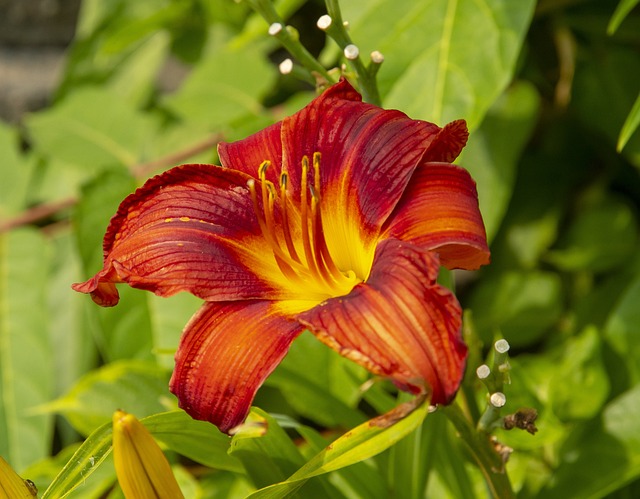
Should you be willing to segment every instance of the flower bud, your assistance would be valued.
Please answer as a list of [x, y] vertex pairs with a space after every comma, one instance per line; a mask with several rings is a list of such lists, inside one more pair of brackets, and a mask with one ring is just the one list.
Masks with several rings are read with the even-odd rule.
[[37, 497], [37, 490], [31, 481], [27, 481], [22, 479], [2, 457], [0, 457], [0, 499], [6, 498], [11, 499], [33, 498]]
[[113, 414], [113, 445], [114, 461], [117, 477], [125, 497], [129, 499], [142, 498], [171, 499], [184, 497], [171, 470], [170, 466], [162, 451], [147, 429], [132, 415], [119, 410]]

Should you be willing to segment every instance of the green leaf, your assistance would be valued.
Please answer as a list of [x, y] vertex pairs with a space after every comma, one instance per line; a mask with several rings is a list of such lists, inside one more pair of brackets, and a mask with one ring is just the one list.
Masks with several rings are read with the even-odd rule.
[[[229, 437], [223, 435], [211, 424], [193, 420], [182, 410], [153, 414], [140, 420], [156, 439], [174, 451], [208, 466], [241, 473], [242, 468], [239, 462], [227, 454], [230, 442]], [[106, 460], [111, 453], [112, 437], [112, 424], [110, 420], [92, 432], [74, 454], [43, 495], [41, 499], [62, 498], [84, 482], [94, 472], [106, 464]]]
[[617, 355], [619, 360], [626, 368], [629, 385], [632, 386], [640, 383], [640, 342], [638, 342], [638, 324], [640, 324], [640, 283], [640, 278], [636, 276], [635, 280], [631, 283], [619, 300], [617, 305], [609, 317], [604, 329], [604, 338]]
[[175, 404], [168, 390], [168, 377], [166, 371], [152, 364], [135, 361], [120, 361], [108, 364], [83, 376], [66, 395], [42, 407], [43, 410], [55, 411], [64, 415], [78, 432], [89, 435], [96, 427], [111, 420], [114, 410], [121, 409], [140, 417], [163, 411]]
[[568, 496], [593, 499], [607, 496], [624, 485], [640, 477], [640, 419], [637, 415], [640, 411], [640, 386], [636, 386], [608, 404], [603, 413], [602, 418], [576, 430], [562, 450], [559, 463], [546, 488], [542, 490], [538, 497], [548, 499], [563, 498]]
[[[378, 498], [383, 499], [388, 497], [388, 487], [384, 478], [373, 461], [370, 460], [357, 463], [333, 472], [328, 477], [329, 481], [339, 489], [347, 497], [356, 497], [370, 499]], [[304, 439], [309, 447], [305, 451], [305, 456], [309, 458], [323, 450], [331, 441], [326, 439], [315, 430], [307, 426], [302, 425], [298, 425], [294, 428]]]
[[607, 33], [612, 36], [616, 31], [620, 25], [629, 13], [640, 1], [640, 0], [620, 0], [610, 20], [607, 29]]
[[28, 229], [20, 229], [0, 235], [0, 452], [18, 473], [31, 463], [48, 455], [52, 432], [52, 416], [47, 414], [35, 414], [34, 407], [52, 399], [54, 387], [54, 373], [52, 361], [52, 348], [47, 315], [47, 291], [49, 268], [49, 248], [47, 242], [38, 232]]
[[80, 274], [80, 259], [73, 239], [73, 235], [69, 232], [62, 232], [53, 239], [54, 248], [53, 269], [49, 294], [49, 325], [55, 349], [55, 355], [53, 359], [55, 366], [56, 397], [68, 391], [78, 378], [96, 364], [97, 358], [97, 349], [83, 313], [87, 297], [71, 290], [70, 285]]
[[631, 137], [640, 125], [640, 94], [639, 94], [634, 104], [621, 129], [617, 145], [617, 150], [621, 152]]
[[164, 32], [157, 32], [146, 40], [121, 63], [117, 71], [109, 81], [109, 88], [115, 93], [123, 97], [127, 102], [136, 107], [140, 107], [146, 104], [154, 89], [156, 80], [161, 67], [168, 55], [170, 42], [169, 35]]
[[[378, 454], [391, 446], [411, 432], [422, 423], [428, 412], [429, 404], [423, 401], [420, 405], [407, 414], [402, 414], [400, 420], [390, 413], [362, 424], [340, 437], [308, 462], [285, 481], [262, 489], [251, 495], [250, 498], [275, 498], [295, 492], [310, 478], [328, 473], [362, 461]], [[398, 413], [406, 412], [410, 407], [406, 405], [398, 408]]]
[[525, 0], [514, 2], [510, 0], [439, 0], [427, 2], [417, 2], [410, 0], [382, 0], [364, 3], [353, 1], [342, 2], [343, 17], [350, 22], [350, 34], [363, 55], [377, 49], [384, 54], [385, 60], [378, 77], [385, 107], [401, 109], [412, 117], [442, 124], [458, 118], [466, 118], [471, 129], [475, 129], [492, 103], [502, 92], [512, 77], [520, 47], [532, 17], [535, 1]]
[[52, 157], [80, 166], [95, 173], [106, 166], [117, 165], [132, 166], [142, 158], [146, 144], [154, 134], [155, 125], [152, 119], [136, 111], [122, 98], [111, 92], [96, 88], [81, 88], [74, 91], [63, 101], [51, 109], [29, 116], [26, 121], [27, 131], [37, 152], [46, 157]]
[[274, 418], [258, 408], [254, 407], [247, 418], [244, 428], [233, 437], [229, 451], [230, 455], [240, 460], [244, 466], [248, 475], [257, 487], [263, 487], [278, 481], [285, 479], [304, 463], [302, 456], [297, 448]]
[[0, 156], [3, 160], [0, 164], [0, 173], [2, 180], [0, 184], [0, 225], [4, 218], [16, 213], [26, 206], [28, 199], [28, 191], [34, 170], [33, 163], [28, 156], [22, 155], [18, 152], [19, 140], [17, 132], [0, 122]]
[[111, 454], [112, 432], [112, 422], [107, 422], [93, 432], [83, 443], [73, 455], [44, 493], [41, 499], [62, 499], [87, 479], [104, 461]]
[[263, 108], [260, 101], [271, 87], [275, 76], [274, 71], [265, 61], [263, 55], [248, 50], [234, 51], [224, 49], [216, 52], [196, 66], [178, 92], [166, 98], [163, 103], [175, 114], [184, 120], [214, 130], [219, 130], [230, 123], [247, 115], [256, 115], [262, 112]]
[[480, 206], [489, 242], [493, 239], [506, 212], [511, 196], [515, 180], [518, 161], [522, 152], [530, 137], [537, 119], [540, 99], [535, 87], [528, 82], [520, 81], [510, 87], [494, 104], [478, 129], [470, 136], [469, 141], [457, 163], [462, 165], [469, 170], [477, 184]]
[[555, 414], [562, 420], [588, 419], [597, 415], [609, 395], [609, 383], [601, 355], [601, 341], [596, 328], [589, 328], [578, 336], [572, 338], [563, 345], [564, 354], [559, 367], [554, 374], [555, 383], [550, 384], [550, 401]]
[[267, 379], [266, 384], [280, 389], [296, 412], [320, 424], [331, 427], [337, 426], [352, 427], [362, 423], [365, 419], [362, 413], [355, 408], [360, 396], [360, 387], [367, 377], [366, 372], [355, 364], [328, 348], [307, 331], [295, 341], [285, 359]]
[[638, 228], [632, 207], [625, 201], [611, 196], [590, 205], [582, 208], [569, 227], [562, 235], [556, 247], [552, 249], [545, 255], [545, 259], [563, 270], [570, 271], [588, 270], [595, 272], [607, 271], [617, 266], [624, 265], [629, 259], [637, 248], [637, 232]]
[[533, 271], [535, 272], [507, 272], [492, 276], [488, 276], [478, 284], [470, 299], [470, 306], [479, 335], [486, 343], [490, 343], [497, 332], [501, 332], [512, 346], [519, 347], [531, 344], [540, 339], [546, 331], [559, 317], [562, 310], [562, 290], [559, 276], [553, 273]]
[[195, 420], [181, 410], [155, 414], [140, 420], [154, 436], [159, 441], [174, 451], [197, 462], [215, 469], [242, 473], [244, 469], [241, 463], [233, 456], [228, 453], [232, 439], [217, 430], [215, 426], [207, 422]]

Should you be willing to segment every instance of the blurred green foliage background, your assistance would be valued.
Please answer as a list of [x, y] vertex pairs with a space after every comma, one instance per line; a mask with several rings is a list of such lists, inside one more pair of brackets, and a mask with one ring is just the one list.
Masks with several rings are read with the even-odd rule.
[[[101, 240], [108, 222], [122, 199], [148, 177], [181, 162], [217, 162], [215, 143], [239, 139], [296, 111], [316, 95], [307, 83], [277, 71], [286, 54], [245, 0], [84, 0], [61, 81], [48, 108], [26, 115], [18, 124], [0, 124], [0, 454], [43, 492], [69, 461], [71, 465], [47, 494], [53, 498], [81, 483], [71, 497], [120, 497], [110, 457], [108, 429], [96, 432], [118, 407], [143, 419], [166, 448], [186, 497], [243, 497], [256, 489], [284, 480], [338, 435], [396, 404], [395, 394], [382, 382], [364, 393], [360, 388], [369, 375], [305, 334], [260, 391], [255, 405], [275, 416], [267, 439], [237, 441], [228, 454], [229, 440], [205, 423], [194, 422], [180, 412], [167, 384], [181, 330], [199, 303], [187, 294], [165, 299], [123, 287], [120, 305], [106, 310], [70, 290], [70, 283], [84, 280], [102, 267]], [[537, 435], [498, 429], [497, 440], [515, 449], [506, 467], [518, 497], [639, 497], [640, 491], [640, 258], [637, 234], [640, 203], [640, 13], [634, 0], [378, 0], [367, 2], [344, 0], [339, 4], [362, 55], [378, 49], [386, 56], [378, 76], [383, 105], [438, 124], [465, 117], [471, 129], [470, 143], [458, 160], [476, 179], [492, 252], [492, 265], [474, 274], [456, 274], [458, 295], [467, 312], [465, 328], [472, 349], [463, 391], [482, 408], [487, 393], [473, 377], [495, 338], [505, 337], [511, 345], [511, 377], [504, 414], [529, 406], [539, 410]], [[300, 497], [486, 497], [485, 483], [447, 421], [437, 412], [428, 416], [421, 427], [383, 454], [304, 484]], [[314, 26], [325, 7], [321, 1], [284, 0], [274, 3], [279, 14], [298, 30], [302, 42], [328, 69], [344, 63], [339, 48]], [[68, 461], [88, 435], [81, 456]]]

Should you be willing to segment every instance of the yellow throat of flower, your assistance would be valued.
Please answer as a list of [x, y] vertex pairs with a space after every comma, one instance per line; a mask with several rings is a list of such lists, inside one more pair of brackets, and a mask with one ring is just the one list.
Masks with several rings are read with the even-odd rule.
[[362, 281], [353, 270], [338, 268], [328, 247], [322, 220], [322, 204], [320, 174], [320, 152], [315, 152], [312, 157], [313, 183], [309, 182], [310, 165], [308, 157], [304, 156], [301, 163], [300, 201], [298, 206], [288, 192], [289, 175], [285, 170], [280, 174], [279, 188], [266, 178], [266, 173], [271, 163], [265, 160], [258, 169], [258, 177], [261, 183], [261, 192], [262, 204], [259, 200], [255, 181], [251, 179], [248, 183], [259, 225], [263, 236], [270, 246], [279, 269], [289, 282], [298, 287], [302, 286], [307, 290], [310, 297], [324, 299], [348, 294], [354, 286]]

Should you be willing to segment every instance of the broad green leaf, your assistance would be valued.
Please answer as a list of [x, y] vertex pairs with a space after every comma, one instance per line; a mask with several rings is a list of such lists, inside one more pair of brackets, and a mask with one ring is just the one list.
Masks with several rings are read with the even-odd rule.
[[621, 152], [631, 137], [640, 125], [640, 94], [639, 94], [632, 108], [623, 125], [618, 139], [617, 150]]
[[588, 499], [606, 497], [623, 485], [640, 477], [640, 420], [637, 416], [640, 410], [640, 386], [636, 386], [608, 404], [601, 417], [587, 425], [577, 429], [562, 449], [560, 463], [548, 483], [547, 487], [537, 497], [548, 499], [562, 498], [570, 496]]
[[229, 451], [230, 455], [241, 461], [254, 484], [258, 487], [263, 487], [278, 481], [285, 479], [304, 463], [302, 456], [297, 448], [274, 418], [263, 411], [254, 407], [248, 417], [242, 430], [233, 436]]
[[28, 229], [20, 229], [0, 235], [0, 453], [18, 473], [31, 463], [48, 455], [52, 432], [52, 415], [33, 412], [35, 407], [50, 400], [54, 392], [54, 374], [53, 357], [47, 310], [47, 291], [49, 268], [50, 249], [46, 241], [38, 232]]
[[555, 414], [562, 420], [588, 419], [596, 416], [605, 402], [609, 393], [609, 383], [601, 355], [601, 341], [596, 328], [589, 328], [578, 336], [572, 338], [563, 345], [564, 354], [559, 367], [553, 375], [557, 382], [550, 385], [550, 402]]
[[109, 81], [109, 88], [115, 93], [121, 96], [133, 106], [140, 107], [145, 105], [153, 92], [158, 74], [168, 54], [170, 41], [167, 32], [157, 32], [147, 39], [121, 63], [117, 71]]
[[120, 361], [108, 364], [83, 376], [66, 395], [42, 407], [43, 410], [55, 411], [64, 415], [77, 431], [85, 435], [89, 434], [98, 426], [110, 420], [115, 409], [121, 409], [141, 417], [163, 411], [175, 404], [168, 390], [168, 374], [162, 369], [152, 364], [138, 361]]
[[228, 453], [232, 439], [219, 432], [215, 426], [207, 422], [194, 420], [182, 410], [178, 410], [149, 416], [141, 420], [156, 439], [174, 451], [197, 462], [215, 469], [226, 470], [241, 473], [243, 469], [242, 464], [234, 457]]
[[520, 81], [509, 87], [505, 92], [493, 105], [477, 130], [470, 136], [469, 141], [457, 163], [468, 169], [477, 184], [480, 206], [487, 233], [488, 241], [492, 240], [499, 227], [510, 200], [515, 181], [517, 164], [521, 154], [532, 133], [538, 114], [540, 99], [536, 90], [529, 82]]
[[132, 166], [144, 156], [145, 147], [155, 132], [155, 123], [151, 118], [136, 111], [123, 98], [111, 92], [96, 88], [77, 89], [54, 107], [40, 113], [30, 115], [26, 121], [28, 133], [37, 152], [47, 158], [51, 157], [90, 169], [96, 173], [106, 166], [117, 165]]
[[561, 281], [556, 274], [548, 272], [507, 272], [486, 278], [480, 282], [472, 295], [469, 303], [479, 335], [486, 343], [490, 343], [497, 332], [501, 332], [511, 345], [515, 347], [528, 345], [540, 339], [546, 331], [560, 316], [562, 309], [561, 297], [562, 293]]
[[620, 0], [610, 20], [609, 24], [607, 28], [607, 33], [612, 36], [616, 31], [620, 25], [629, 13], [640, 1], [640, 0]]
[[248, 50], [232, 51], [223, 49], [216, 52], [196, 66], [178, 92], [166, 98], [164, 102], [168, 109], [183, 120], [205, 127], [210, 130], [218, 130], [246, 115], [256, 115], [261, 113], [263, 109], [260, 101], [271, 87], [275, 76], [274, 71], [265, 61], [262, 55]]
[[19, 140], [17, 132], [0, 122], [0, 156], [3, 160], [0, 164], [0, 175], [2, 179], [0, 183], [0, 226], [7, 217], [16, 213], [26, 206], [28, 199], [28, 192], [34, 169], [29, 156], [21, 155], [18, 150]]
[[502, 92], [512, 77], [522, 41], [529, 25], [535, 4], [534, 0], [523, 0], [516, 2], [509, 0], [437, 0], [426, 2], [417, 2], [410, 0], [381, 0], [365, 3], [350, 0], [342, 2], [344, 19], [350, 22], [350, 32], [362, 55], [378, 49], [385, 55], [385, 61], [378, 76], [385, 106], [402, 110], [414, 118], [424, 119], [441, 124], [460, 118], [466, 118], [471, 129], [475, 129], [492, 103]]
[[217, 471], [214, 473], [207, 474], [201, 477], [199, 481], [203, 491], [202, 498], [245, 499], [255, 488], [250, 484], [245, 476], [239, 474], [228, 472], [221, 472]]
[[[275, 498], [295, 492], [310, 478], [346, 467], [372, 457], [385, 450], [414, 430], [417, 426], [421, 424], [428, 412], [429, 403], [423, 402], [398, 420], [390, 413], [362, 424], [340, 437], [308, 462], [285, 481], [262, 489], [251, 495], [250, 498]], [[408, 407], [398, 407], [400, 412], [406, 411]]]
[[64, 232], [57, 235], [52, 241], [54, 250], [52, 275], [48, 301], [49, 305], [49, 325], [55, 352], [53, 360], [55, 364], [55, 371], [56, 397], [68, 391], [78, 378], [96, 364], [98, 355], [94, 340], [86, 323], [86, 318], [83, 313], [86, 302], [86, 296], [77, 293], [70, 289], [70, 285], [80, 274], [81, 263], [72, 234], [68, 232]]
[[586, 270], [596, 272], [601, 272], [610, 270], [614, 267], [626, 264], [637, 248], [638, 232], [638, 225], [635, 219], [632, 207], [622, 199], [610, 197], [584, 207], [573, 220], [573, 222], [561, 236], [556, 247], [552, 249], [545, 255], [545, 259], [563, 270], [570, 271]]

